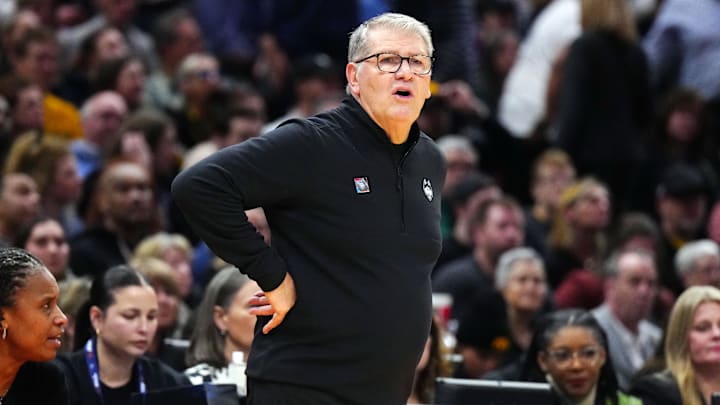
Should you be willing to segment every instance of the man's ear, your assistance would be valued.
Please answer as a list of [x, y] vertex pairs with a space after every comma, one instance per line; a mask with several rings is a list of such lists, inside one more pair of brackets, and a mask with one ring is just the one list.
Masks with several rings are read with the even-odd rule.
[[357, 75], [359, 69], [357, 65], [353, 63], [348, 63], [346, 66], [346, 76], [347, 82], [352, 94], [355, 95], [359, 94], [359, 87]]

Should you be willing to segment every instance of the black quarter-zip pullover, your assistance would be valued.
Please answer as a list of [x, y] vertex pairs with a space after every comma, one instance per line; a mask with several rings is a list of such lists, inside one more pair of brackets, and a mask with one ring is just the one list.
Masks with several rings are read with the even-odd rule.
[[[411, 388], [414, 370], [428, 335], [431, 316], [430, 273], [441, 250], [440, 215], [440, 194], [444, 180], [444, 161], [433, 141], [413, 125], [405, 150], [398, 160], [388, 137], [351, 96], [337, 108], [306, 120], [292, 120], [270, 133], [224, 149], [181, 173], [173, 184], [173, 196], [193, 228], [216, 254], [256, 280], [266, 292], [277, 287], [289, 271], [295, 282], [298, 300], [281, 325], [267, 335], [256, 333], [247, 370], [250, 377], [305, 386], [321, 390], [338, 398], [338, 404], [377, 405], [404, 405]], [[272, 232], [272, 247], [267, 246], [248, 221], [242, 210], [263, 206]], [[268, 320], [261, 318], [257, 329]]]

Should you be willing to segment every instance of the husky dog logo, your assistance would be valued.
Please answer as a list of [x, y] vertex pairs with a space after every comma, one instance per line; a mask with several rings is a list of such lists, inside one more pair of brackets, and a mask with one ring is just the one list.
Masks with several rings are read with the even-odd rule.
[[428, 178], [423, 178], [422, 185], [422, 190], [425, 196], [429, 202], [432, 202], [433, 198], [434, 198], [434, 194], [431, 182]]

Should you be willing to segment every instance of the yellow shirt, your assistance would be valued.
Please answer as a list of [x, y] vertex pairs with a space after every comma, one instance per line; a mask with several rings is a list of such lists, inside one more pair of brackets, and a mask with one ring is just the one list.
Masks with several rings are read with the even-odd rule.
[[70, 140], [83, 138], [83, 133], [79, 112], [75, 106], [68, 102], [50, 93], [46, 93], [44, 100], [44, 133], [53, 134]]

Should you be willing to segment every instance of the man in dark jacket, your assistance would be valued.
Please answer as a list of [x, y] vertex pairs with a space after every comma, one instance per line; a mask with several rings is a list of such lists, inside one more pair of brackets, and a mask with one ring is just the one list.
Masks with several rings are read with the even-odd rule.
[[[261, 315], [247, 368], [249, 404], [312, 404], [405, 405], [412, 383], [414, 370], [430, 331], [431, 307], [430, 273], [441, 250], [440, 199], [445, 170], [441, 154], [430, 138], [420, 132], [415, 122], [429, 93], [433, 49], [428, 27], [414, 19], [400, 14], [383, 14], [362, 24], [351, 35], [346, 70], [348, 98], [337, 108], [306, 120], [291, 120], [264, 136], [224, 149], [180, 174], [173, 185], [173, 196], [194, 230], [219, 256], [256, 280], [265, 293], [252, 301], [254, 314]], [[273, 233], [272, 246], [266, 245], [242, 212], [262, 205]]]

